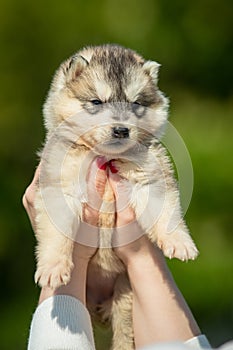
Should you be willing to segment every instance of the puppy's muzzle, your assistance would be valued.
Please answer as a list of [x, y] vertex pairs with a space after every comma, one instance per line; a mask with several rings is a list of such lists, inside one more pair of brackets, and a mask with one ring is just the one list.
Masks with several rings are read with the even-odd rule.
[[112, 130], [112, 136], [115, 138], [129, 138], [129, 129], [126, 127], [121, 127], [117, 126], [119, 127], [113, 127]]

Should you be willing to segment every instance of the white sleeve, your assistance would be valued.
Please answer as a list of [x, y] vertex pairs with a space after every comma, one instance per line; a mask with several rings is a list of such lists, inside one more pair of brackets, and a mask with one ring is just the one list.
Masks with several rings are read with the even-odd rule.
[[49, 298], [42, 302], [37, 308], [33, 316], [31, 324], [28, 346], [27, 350], [95, 350], [94, 340], [90, 316], [88, 311], [84, 305], [76, 298], [66, 295], [57, 295]]
[[233, 350], [233, 340], [230, 341], [226, 343], [222, 346], [218, 349], [225, 350]]
[[211, 349], [209, 342], [204, 334], [201, 334], [201, 335], [194, 337], [185, 342], [185, 344], [189, 346], [189, 348], [198, 350], [201, 349]]
[[[192, 338], [185, 342], [180, 342], [176, 341], [172, 342], [163, 342], [141, 348], [141, 350], [193, 350], [191, 349], [196, 350], [212, 349], [205, 335], [200, 335]], [[225, 349], [228, 350], [230, 349]]]

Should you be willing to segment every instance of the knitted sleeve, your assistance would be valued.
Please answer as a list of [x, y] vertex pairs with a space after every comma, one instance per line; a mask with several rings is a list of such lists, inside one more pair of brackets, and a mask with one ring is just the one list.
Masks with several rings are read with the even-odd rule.
[[42, 302], [37, 308], [32, 319], [28, 344], [28, 350], [94, 350], [95, 348], [92, 327], [89, 313], [85, 306], [76, 298], [66, 295], [57, 295], [49, 298]]

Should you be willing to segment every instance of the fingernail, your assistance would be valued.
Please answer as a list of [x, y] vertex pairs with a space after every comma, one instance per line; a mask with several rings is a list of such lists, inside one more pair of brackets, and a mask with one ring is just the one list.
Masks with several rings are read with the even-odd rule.
[[109, 161], [109, 167], [112, 173], [117, 173], [118, 171], [114, 164], [113, 165], [114, 159], [113, 159]]
[[108, 161], [107, 163], [105, 157], [98, 157], [96, 160], [97, 165], [99, 169], [104, 170], [106, 170], [108, 163]]

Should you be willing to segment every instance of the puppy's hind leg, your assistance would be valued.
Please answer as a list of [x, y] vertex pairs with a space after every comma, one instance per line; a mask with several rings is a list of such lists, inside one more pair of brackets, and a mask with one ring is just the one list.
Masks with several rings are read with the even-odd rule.
[[112, 346], [111, 350], [133, 350], [134, 348], [133, 323], [132, 325], [132, 293], [128, 278], [126, 274], [120, 274], [115, 284], [114, 293], [112, 307], [112, 321], [113, 337]]

